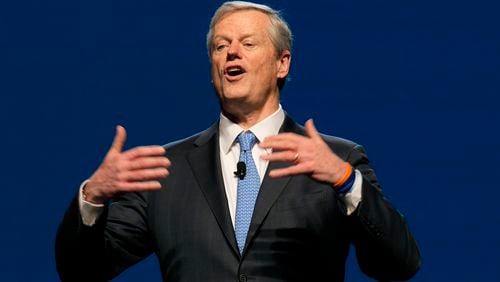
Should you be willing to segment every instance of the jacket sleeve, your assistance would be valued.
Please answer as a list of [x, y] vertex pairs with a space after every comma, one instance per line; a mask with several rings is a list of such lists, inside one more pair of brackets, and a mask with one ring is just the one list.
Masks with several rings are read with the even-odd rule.
[[57, 270], [62, 281], [107, 281], [116, 276], [128, 267], [149, 255], [152, 251], [151, 243], [148, 234], [147, 225], [145, 219], [146, 206], [144, 196], [137, 193], [127, 193], [110, 203], [94, 225], [90, 226], [84, 225], [80, 214], [77, 196], [71, 203], [59, 227], [56, 237], [55, 251]]
[[418, 246], [409, 229], [402, 214], [393, 207], [383, 195], [379, 183], [362, 146], [356, 145], [349, 154], [347, 160], [352, 166], [363, 174], [362, 199], [355, 212], [348, 217], [348, 222], [350, 237], [355, 246], [358, 263], [362, 271], [369, 276], [381, 281], [396, 280], [407, 280], [414, 276], [420, 266], [420, 254]]

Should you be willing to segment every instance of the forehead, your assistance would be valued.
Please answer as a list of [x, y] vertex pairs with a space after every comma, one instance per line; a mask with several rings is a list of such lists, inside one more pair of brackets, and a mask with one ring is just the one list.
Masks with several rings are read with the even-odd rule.
[[263, 12], [256, 10], [241, 10], [239, 11], [232, 12], [223, 16], [214, 27], [214, 36], [224, 36], [233, 33], [245, 33], [266, 32], [271, 23], [268, 15]]

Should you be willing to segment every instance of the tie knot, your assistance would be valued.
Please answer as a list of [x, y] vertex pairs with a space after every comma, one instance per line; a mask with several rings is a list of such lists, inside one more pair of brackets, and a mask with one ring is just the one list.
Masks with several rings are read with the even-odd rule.
[[256, 136], [250, 131], [248, 131], [241, 133], [238, 137], [238, 141], [240, 144], [240, 150], [244, 151], [248, 151], [252, 149], [257, 140]]

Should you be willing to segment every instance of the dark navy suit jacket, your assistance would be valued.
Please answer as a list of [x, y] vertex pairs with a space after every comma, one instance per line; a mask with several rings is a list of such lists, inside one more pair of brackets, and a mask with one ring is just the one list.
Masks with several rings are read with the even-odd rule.
[[[73, 201], [59, 228], [56, 243], [56, 254], [58, 271], [63, 281], [105, 281], [114, 277], [126, 268], [154, 252], [158, 257], [164, 281], [344, 281], [345, 263], [350, 244], [354, 244], [359, 264], [363, 272], [378, 280], [405, 280], [413, 276], [420, 266], [420, 256], [418, 247], [409, 230], [402, 215], [384, 198], [373, 170], [362, 147], [352, 142], [335, 137], [323, 136], [325, 141], [338, 156], [351, 164], [363, 174], [362, 200], [355, 212], [348, 216], [342, 201], [329, 184], [319, 182], [306, 175], [272, 178], [265, 176], [258, 196], [244, 251], [239, 253], [229, 212], [220, 166], [218, 138], [218, 122], [210, 128], [192, 137], [166, 145], [166, 155], [171, 161], [170, 176], [162, 181], [162, 189], [154, 192], [125, 194], [113, 200], [95, 225], [91, 227], [82, 224], [77, 199]], [[287, 116], [280, 131], [304, 134], [304, 130]], [[267, 170], [289, 165], [281, 162], [271, 162]]]

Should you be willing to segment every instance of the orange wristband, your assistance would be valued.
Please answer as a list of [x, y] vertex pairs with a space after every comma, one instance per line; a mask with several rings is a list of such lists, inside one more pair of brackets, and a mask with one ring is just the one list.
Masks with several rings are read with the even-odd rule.
[[353, 171], [353, 169], [352, 167], [349, 163], [345, 162], [346, 170], [344, 174], [338, 181], [333, 184], [334, 187], [339, 187], [343, 185], [351, 175]]

